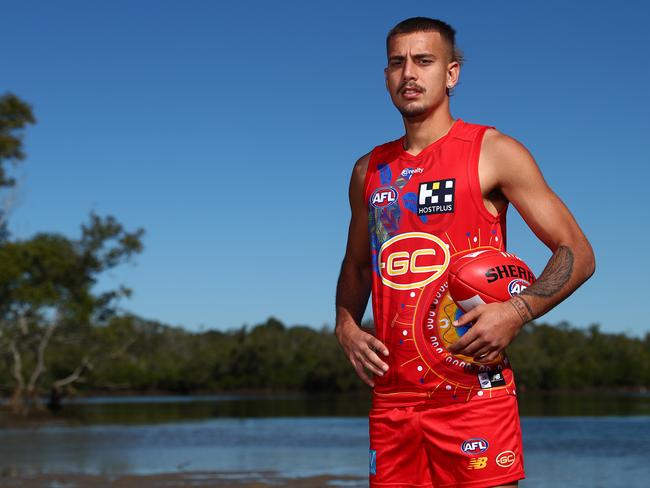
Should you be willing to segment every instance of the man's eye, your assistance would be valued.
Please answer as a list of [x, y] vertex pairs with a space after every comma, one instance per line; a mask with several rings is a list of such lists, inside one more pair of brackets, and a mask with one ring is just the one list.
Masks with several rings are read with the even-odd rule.
[[425, 64], [429, 64], [433, 62], [432, 60], [428, 59], [423, 59], [422, 58], [421, 63]]

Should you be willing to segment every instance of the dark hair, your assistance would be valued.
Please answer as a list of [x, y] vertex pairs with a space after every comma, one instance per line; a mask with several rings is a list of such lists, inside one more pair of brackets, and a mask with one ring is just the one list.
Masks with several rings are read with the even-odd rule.
[[396, 35], [417, 32], [423, 32], [432, 31], [439, 32], [442, 37], [448, 44], [450, 48], [450, 55], [451, 61], [458, 62], [461, 67], [464, 61], [464, 56], [461, 50], [456, 46], [455, 39], [456, 31], [452, 26], [440, 20], [426, 17], [413, 17], [402, 21], [393, 27], [389, 32], [386, 39], [386, 48], [388, 53], [390, 39]]

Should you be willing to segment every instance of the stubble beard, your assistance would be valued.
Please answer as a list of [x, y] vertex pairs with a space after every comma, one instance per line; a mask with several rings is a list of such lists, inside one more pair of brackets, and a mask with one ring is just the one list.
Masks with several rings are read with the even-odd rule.
[[[398, 110], [404, 118], [409, 119], [417, 118], [428, 113], [430, 109], [427, 104], [422, 101], [414, 102], [409, 102], [404, 106], [400, 106], [399, 104], [395, 104]], [[423, 87], [415, 85], [420, 92], [423, 96], [426, 91]], [[401, 86], [397, 93], [397, 97], [401, 92], [405, 86]]]
[[409, 119], [418, 117], [427, 113], [430, 110], [423, 104], [411, 104], [407, 107], [403, 107], [397, 106], [398, 110], [404, 118]]

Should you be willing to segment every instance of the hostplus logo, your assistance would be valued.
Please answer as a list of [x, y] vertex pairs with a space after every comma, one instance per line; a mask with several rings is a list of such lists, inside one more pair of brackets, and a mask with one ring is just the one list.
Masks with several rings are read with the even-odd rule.
[[421, 183], [419, 186], [417, 211], [418, 215], [423, 215], [449, 213], [454, 212], [455, 179], [447, 179]]

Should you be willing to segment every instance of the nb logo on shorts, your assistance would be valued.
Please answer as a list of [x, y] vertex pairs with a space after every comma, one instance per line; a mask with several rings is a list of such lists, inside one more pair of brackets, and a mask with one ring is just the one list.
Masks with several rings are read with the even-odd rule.
[[376, 450], [370, 449], [369, 450], [369, 471], [370, 475], [376, 475]]
[[469, 469], [482, 469], [486, 467], [487, 463], [488, 457], [480, 457], [476, 458], [471, 458], [467, 467]]

